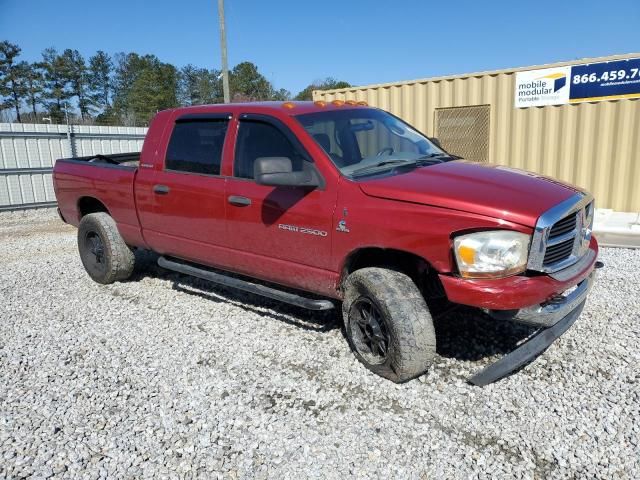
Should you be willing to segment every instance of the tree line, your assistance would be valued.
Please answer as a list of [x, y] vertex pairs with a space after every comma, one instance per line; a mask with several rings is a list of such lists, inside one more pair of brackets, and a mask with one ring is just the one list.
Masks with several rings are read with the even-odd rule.
[[[21, 47], [4, 40], [0, 46], [0, 121], [9, 121], [35, 123], [65, 123], [68, 116], [71, 123], [107, 125], [146, 126], [156, 111], [175, 107], [223, 102], [222, 74], [220, 70], [203, 68], [189, 64], [179, 69], [154, 55], [133, 53], [118, 53], [112, 56], [103, 51], [98, 51], [87, 60], [76, 49], [66, 49], [61, 52], [52, 47], [43, 50], [41, 61], [29, 62], [19, 59]], [[230, 88], [233, 102], [269, 100], [310, 100], [312, 90], [321, 89], [346, 88], [351, 84], [330, 77], [314, 82], [294, 96], [286, 89], [276, 89], [251, 61], [238, 63], [229, 73]]]

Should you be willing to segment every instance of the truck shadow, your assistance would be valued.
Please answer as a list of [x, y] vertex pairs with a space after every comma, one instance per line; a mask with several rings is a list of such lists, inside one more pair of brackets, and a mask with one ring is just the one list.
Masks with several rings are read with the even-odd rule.
[[335, 311], [312, 311], [238, 290], [226, 287], [188, 275], [178, 273], [163, 269], [157, 265], [158, 254], [147, 251], [137, 250], [135, 254], [136, 258], [136, 269], [128, 281], [136, 282], [146, 278], [159, 278], [171, 281], [173, 290], [205, 299], [212, 302], [231, 304], [245, 311], [267, 317], [307, 331], [326, 332], [340, 328], [340, 323]]
[[[248, 312], [264, 316], [307, 331], [327, 332], [339, 329], [344, 333], [340, 304], [334, 310], [324, 311], [312, 311], [223, 286], [194, 277], [165, 270], [157, 265], [158, 255], [151, 252], [139, 250], [136, 253], [136, 269], [129, 281], [136, 282], [148, 277], [165, 279], [171, 281], [173, 290], [218, 303], [229, 303]], [[495, 320], [476, 309], [461, 307], [448, 313], [437, 315], [434, 322], [436, 331], [437, 353], [442, 357], [466, 361], [479, 361], [492, 356], [507, 354], [535, 332], [536, 328], [504, 321]]]
[[443, 357], [466, 361], [477, 361], [496, 355], [504, 355], [514, 350], [524, 341], [539, 329], [530, 326], [504, 321], [495, 320], [482, 312], [472, 308], [462, 307], [452, 312], [439, 316], [435, 321], [437, 344], [437, 353]]

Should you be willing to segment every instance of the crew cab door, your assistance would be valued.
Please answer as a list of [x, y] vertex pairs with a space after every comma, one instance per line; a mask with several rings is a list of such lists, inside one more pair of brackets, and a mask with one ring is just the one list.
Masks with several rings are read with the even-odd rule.
[[216, 259], [225, 256], [220, 250], [226, 243], [225, 208], [225, 178], [220, 175], [225, 139], [230, 120], [230, 114], [187, 114], [176, 118], [165, 134], [162, 144], [168, 146], [156, 152], [155, 165], [142, 166], [136, 181], [136, 194], [139, 215], [144, 237], [150, 247], [159, 253], [204, 263], [217, 263]]
[[278, 119], [266, 115], [242, 114], [239, 119], [234, 152], [233, 172], [227, 181], [227, 223], [229, 243], [234, 252], [236, 270], [268, 280], [316, 291], [325, 290], [327, 286], [319, 287], [320, 283], [327, 282], [331, 251], [332, 217], [337, 191], [324, 185], [319, 187], [278, 187], [259, 185], [254, 181], [254, 164], [256, 159], [262, 157], [286, 157], [291, 159], [294, 171], [303, 167], [302, 162], [312, 162], [312, 158], [288, 127]]

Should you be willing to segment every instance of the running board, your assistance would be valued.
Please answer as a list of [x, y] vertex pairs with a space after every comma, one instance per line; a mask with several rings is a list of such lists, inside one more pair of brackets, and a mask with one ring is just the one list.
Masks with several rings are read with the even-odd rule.
[[187, 264], [168, 259], [162, 256], [158, 260], [158, 265], [163, 268], [180, 273], [189, 275], [206, 280], [228, 287], [240, 290], [311, 310], [327, 310], [335, 308], [333, 302], [328, 300], [312, 299], [303, 297], [299, 295], [263, 285], [250, 282]]

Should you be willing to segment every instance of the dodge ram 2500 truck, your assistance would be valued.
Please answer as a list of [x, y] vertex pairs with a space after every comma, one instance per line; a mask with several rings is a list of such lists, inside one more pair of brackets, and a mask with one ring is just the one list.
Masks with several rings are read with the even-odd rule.
[[356, 358], [372, 371], [398, 383], [425, 373], [436, 354], [434, 312], [457, 305], [472, 306], [498, 320], [519, 322], [540, 327], [525, 343], [473, 377], [471, 382], [481, 386], [502, 377], [535, 358], [576, 320], [583, 307], [597, 268], [598, 245], [591, 232], [594, 213], [593, 197], [578, 188], [533, 174], [501, 166], [472, 163], [450, 155], [414, 128], [388, 112], [351, 101], [206, 105], [158, 112], [149, 128], [141, 153], [95, 156], [57, 160], [54, 170], [54, 185], [62, 220], [78, 227], [79, 254], [88, 275], [103, 285], [128, 278], [133, 273], [135, 248], [157, 252], [159, 266], [311, 309], [328, 309], [341, 304], [345, 334]]

